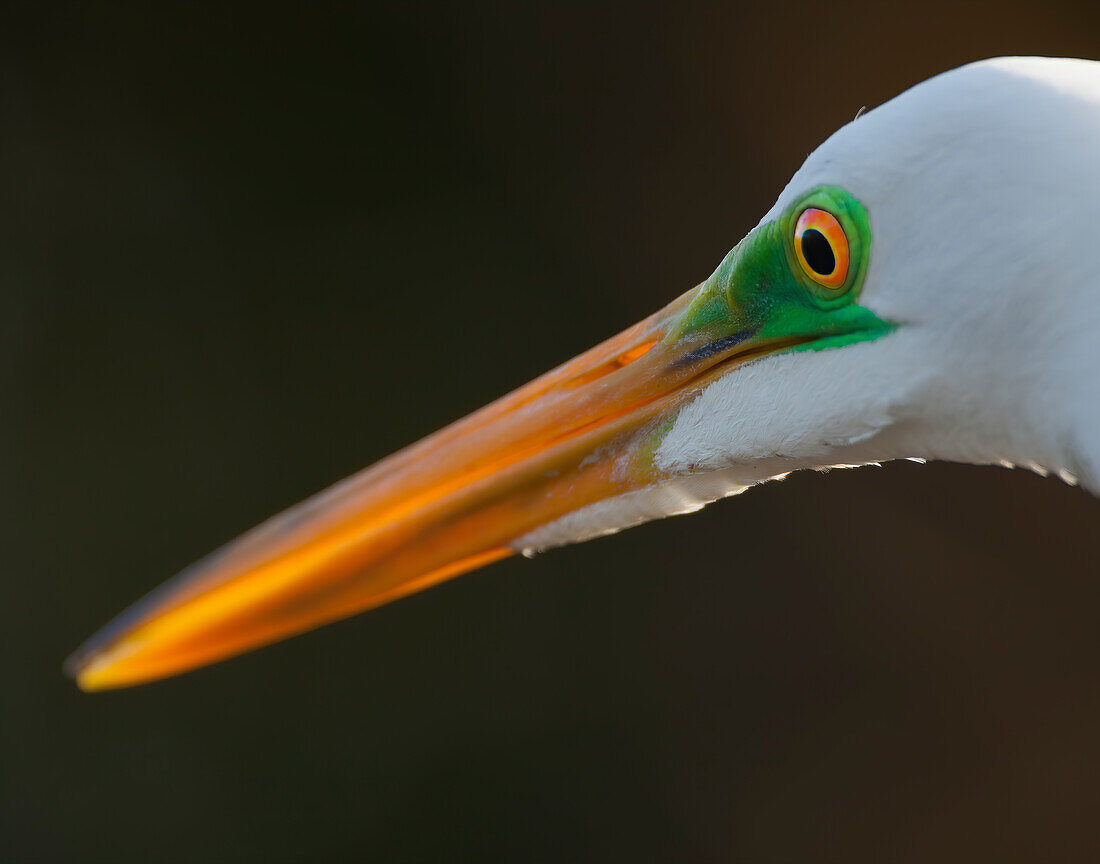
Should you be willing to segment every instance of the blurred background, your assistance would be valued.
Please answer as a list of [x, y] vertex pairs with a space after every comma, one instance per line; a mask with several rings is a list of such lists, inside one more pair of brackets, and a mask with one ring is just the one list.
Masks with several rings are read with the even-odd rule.
[[1100, 504], [1082, 491], [1022, 471], [914, 464], [792, 477], [682, 518], [527, 560], [507, 561], [401, 602], [195, 674], [135, 690], [83, 696], [59, 672], [64, 655], [118, 610], [175, 571], [275, 511], [418, 438], [644, 316], [703, 278], [764, 212], [808, 152], [838, 126], [927, 76], [976, 58], [1008, 52], [1100, 56], [1100, 15], [1092, 2], [971, 3], [381, 4], [7, 4], [0, 15], [0, 457], [5, 515], [0, 601], [0, 862], [1097, 861], [1100, 757], [1100, 582], [1095, 554]]

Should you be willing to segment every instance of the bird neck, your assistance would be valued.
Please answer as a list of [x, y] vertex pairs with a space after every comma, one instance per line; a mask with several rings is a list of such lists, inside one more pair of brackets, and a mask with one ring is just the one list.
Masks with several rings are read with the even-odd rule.
[[989, 356], [977, 357], [963, 339], [955, 343], [960, 350], [945, 367], [954, 371], [923, 383], [921, 416], [900, 427], [907, 444], [919, 441], [917, 455], [932, 459], [1023, 467], [1044, 475], [1052, 474], [1100, 495], [1100, 380], [1095, 371], [1100, 365], [1100, 345], [1094, 335], [1100, 327], [1100, 302], [1094, 315], [1078, 304], [1079, 315], [1059, 317], [1059, 321], [1038, 318], [1027, 325], [1017, 322], [977, 336], [978, 344], [993, 348]]

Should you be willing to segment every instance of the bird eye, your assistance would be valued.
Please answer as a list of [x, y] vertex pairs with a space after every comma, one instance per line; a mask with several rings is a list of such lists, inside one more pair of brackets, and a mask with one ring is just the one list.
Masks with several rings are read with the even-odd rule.
[[837, 219], [827, 211], [816, 208], [808, 208], [802, 212], [797, 221], [794, 234], [794, 246], [799, 263], [807, 275], [815, 282], [827, 288], [838, 289], [844, 285], [849, 266], [849, 244], [843, 228]]

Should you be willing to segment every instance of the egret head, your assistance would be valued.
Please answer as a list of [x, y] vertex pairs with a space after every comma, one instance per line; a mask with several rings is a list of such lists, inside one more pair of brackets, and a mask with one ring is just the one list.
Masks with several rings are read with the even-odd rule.
[[972, 64], [931, 79], [842, 127], [807, 158], [759, 224], [733, 249], [700, 291], [683, 320], [691, 324], [708, 314], [754, 336], [749, 342], [778, 338], [747, 363], [736, 360], [668, 418], [651, 459], [660, 485], [592, 505], [525, 538], [539, 548], [685, 509], [798, 469], [866, 464], [904, 458], [1026, 465], [1098, 488], [1100, 412], [1090, 373], [1100, 315], [1100, 247], [1093, 238], [1100, 219], [1100, 63], [1050, 58], [1001, 58]]
[[653, 316], [504, 398], [260, 526], [149, 595], [97, 634], [70, 659], [70, 668], [85, 688], [122, 686], [185, 670], [388, 601], [514, 552], [525, 553], [606, 533], [661, 516], [681, 513], [791, 471], [908, 457], [1037, 464], [1096, 486], [1100, 464], [1100, 402], [1089, 379], [1100, 306], [1096, 296], [1100, 248], [1093, 236], [1100, 219], [1100, 70], [1083, 60], [1005, 59], [974, 64], [927, 81], [842, 128], [809, 156], [760, 223], [735, 246], [707, 280]]

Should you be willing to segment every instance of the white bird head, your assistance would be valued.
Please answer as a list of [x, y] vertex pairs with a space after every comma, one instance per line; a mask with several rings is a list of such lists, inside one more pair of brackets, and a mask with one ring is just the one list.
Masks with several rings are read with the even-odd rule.
[[[1047, 58], [1002, 58], [971, 64], [928, 80], [840, 129], [808, 157], [744, 245], [777, 224], [791, 242], [796, 218], [822, 189], [832, 188], [834, 212], [849, 195], [867, 215], [867, 226], [845, 225], [849, 240], [863, 243], [867, 266], [838, 302], [864, 308], [889, 327], [859, 329], [834, 350], [776, 352], [735, 367], [681, 410], [654, 459], [682, 493], [684, 509], [801, 468], [859, 465], [906, 457], [982, 463], [1021, 464], [1100, 490], [1100, 393], [1092, 371], [1100, 357], [1095, 334], [1100, 322], [1100, 62]], [[528, 537], [534, 546], [568, 542], [580, 533], [660, 515], [670, 503], [646, 489], [629, 498], [637, 512], [624, 513], [625, 500], [603, 502]], [[835, 348], [827, 341], [809, 343], [803, 348]]]
[[1016, 57], [976, 63], [931, 79], [843, 127], [809, 156], [760, 223], [731, 251], [708, 280], [643, 322], [474, 414], [273, 519], [194, 566], [123, 613], [75, 653], [68, 666], [86, 689], [121, 686], [179, 672], [386, 602], [507, 555], [581, 540], [661, 516], [684, 512], [794, 470], [913, 458], [1030, 465], [1100, 489], [1100, 403], [1093, 373], [1100, 322], [1100, 63]]

